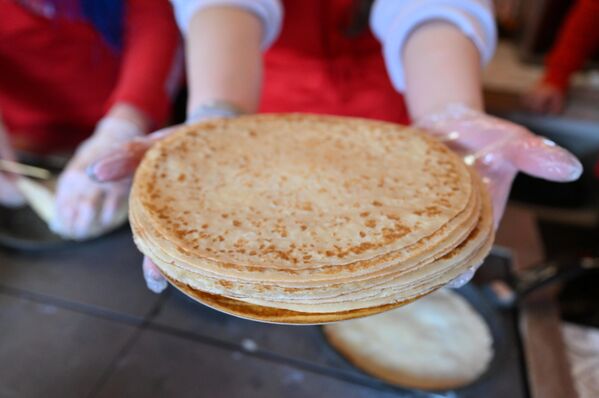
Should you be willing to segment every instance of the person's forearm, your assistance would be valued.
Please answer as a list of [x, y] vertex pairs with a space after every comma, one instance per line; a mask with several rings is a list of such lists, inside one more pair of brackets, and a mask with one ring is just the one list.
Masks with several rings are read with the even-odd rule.
[[188, 106], [188, 114], [203, 105], [208, 105], [216, 101], [224, 101], [238, 108], [244, 112], [254, 112], [258, 109], [262, 79], [262, 62], [260, 45], [262, 34], [262, 26], [259, 19], [247, 11], [231, 7], [211, 7], [199, 12], [192, 18], [187, 35], [187, 66], [189, 97]]
[[461, 103], [481, 111], [483, 104], [481, 82], [481, 72], [479, 52], [471, 40], [452, 24], [441, 21], [435, 21], [424, 24], [416, 29], [410, 36], [403, 50], [403, 56], [406, 85], [405, 99], [412, 119], [417, 120], [428, 114], [441, 111], [448, 103]]

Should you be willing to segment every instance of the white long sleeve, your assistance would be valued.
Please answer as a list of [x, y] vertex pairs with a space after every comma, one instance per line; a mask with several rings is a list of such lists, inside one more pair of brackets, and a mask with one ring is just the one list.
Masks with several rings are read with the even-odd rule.
[[370, 21], [371, 28], [383, 46], [383, 52], [388, 72], [396, 90], [405, 91], [405, 82], [402, 55], [403, 47], [411, 32], [420, 24], [433, 20], [441, 20], [449, 22], [456, 26], [468, 37], [473, 41], [481, 56], [481, 64], [486, 64], [492, 57], [496, 48], [497, 35], [491, 0], [376, 0], [373, 6]]
[[170, 0], [174, 8], [176, 20], [183, 35], [186, 35], [191, 19], [199, 11], [206, 8], [216, 6], [230, 6], [242, 8], [254, 14], [261, 20], [264, 29], [261, 46], [264, 51], [275, 41], [280, 31], [283, 18], [283, 9], [280, 0]]

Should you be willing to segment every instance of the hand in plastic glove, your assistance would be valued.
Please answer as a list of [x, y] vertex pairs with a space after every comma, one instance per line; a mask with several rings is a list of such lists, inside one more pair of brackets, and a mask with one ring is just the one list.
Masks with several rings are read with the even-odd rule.
[[[519, 171], [523, 172], [532, 176], [558, 182], [567, 182], [577, 180], [582, 172], [581, 163], [570, 153], [549, 140], [535, 135], [522, 126], [479, 112], [459, 104], [452, 104], [440, 113], [428, 116], [416, 122], [417, 126], [424, 129], [464, 156], [465, 162], [477, 169], [492, 196], [495, 226], [497, 227], [504, 211], [513, 180]], [[475, 268], [452, 281], [452, 287], [458, 287], [468, 282], [475, 272]]]
[[113, 116], [107, 116], [98, 123], [96, 130], [92, 136], [80, 145], [75, 154], [58, 180], [56, 196], [56, 214], [51, 226], [53, 231], [67, 238], [79, 240], [85, 239], [100, 235], [117, 226], [118, 222], [123, 220], [130, 185], [130, 181], [124, 181], [100, 183], [89, 178], [85, 169], [93, 162], [112, 153], [117, 149], [136, 138], [144, 135], [140, 127], [136, 124], [125, 119]]
[[527, 93], [524, 95], [523, 100], [524, 105], [529, 109], [535, 112], [542, 113], [558, 114], [563, 111], [565, 100], [565, 93], [559, 88], [551, 84], [541, 82], [534, 87]]
[[[17, 207], [21, 206], [26, 202], [16, 186], [13, 181], [15, 177], [5, 173], [0, 173], [0, 204], [9, 207]], [[12, 160], [16, 160], [16, 157], [11, 147], [2, 121], [0, 119], [0, 159]]]
[[[146, 151], [155, 143], [166, 137], [182, 125], [165, 128], [147, 136], [135, 139], [127, 143], [119, 150], [91, 165], [88, 172], [91, 177], [98, 181], [114, 181], [131, 177]], [[191, 114], [184, 125], [214, 118], [233, 117], [242, 113], [236, 108], [227, 104], [221, 103], [201, 107]], [[167, 286], [167, 282], [156, 265], [148, 258], [144, 256], [143, 265], [143, 274], [148, 288], [155, 293], [161, 293]]]

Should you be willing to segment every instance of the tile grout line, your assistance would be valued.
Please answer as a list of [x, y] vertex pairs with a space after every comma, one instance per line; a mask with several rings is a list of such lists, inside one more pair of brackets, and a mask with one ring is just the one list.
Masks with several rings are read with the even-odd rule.
[[96, 396], [100, 393], [102, 387], [104, 386], [116, 369], [118, 364], [131, 350], [138, 340], [140, 336], [150, 323], [152, 319], [156, 317], [162, 307], [164, 301], [168, 298], [169, 294], [164, 294], [159, 296], [158, 300], [148, 312], [141, 322], [136, 326], [134, 331], [117, 353], [113, 359], [108, 365], [95, 384], [87, 395], [87, 398], [92, 398]]
[[81, 314], [129, 325], [136, 326], [143, 322], [144, 318], [137, 316], [121, 313], [115, 311], [90, 304], [67, 300], [59, 297], [33, 292], [26, 290], [7, 286], [0, 284], [0, 294], [19, 298], [43, 304], [48, 304]]
[[[88, 397], [93, 397], [107, 380], [117, 363], [129, 350], [139, 335], [145, 330], [149, 330], [194, 342], [230, 351], [238, 351], [248, 356], [300, 369], [346, 382], [359, 385], [380, 391], [401, 394], [406, 392], [377, 381], [369, 380], [367, 376], [363, 376], [358, 373], [350, 374], [346, 370], [327, 367], [307, 361], [279, 354], [271, 351], [261, 350], [254, 352], [246, 350], [239, 344], [217, 339], [213, 337], [199, 334], [174, 328], [169, 326], [153, 323], [152, 320], [157, 314], [170, 292], [163, 293], [145, 317], [141, 318], [116, 312], [87, 304], [74, 302], [55, 297], [6, 286], [0, 284], [0, 294], [3, 294], [45, 304], [50, 304], [85, 315], [134, 326], [136, 329], [107, 368], [100, 380], [88, 395]], [[441, 394], [422, 393], [422, 395], [414, 395], [414, 391], [410, 391], [410, 397], [445, 397]]]

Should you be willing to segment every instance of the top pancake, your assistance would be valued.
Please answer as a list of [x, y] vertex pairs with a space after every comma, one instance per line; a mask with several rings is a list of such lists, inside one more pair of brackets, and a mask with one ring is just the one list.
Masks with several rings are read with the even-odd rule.
[[392, 124], [361, 119], [291, 114], [287, 115], [260, 115], [221, 120], [185, 127], [153, 147], [146, 155], [135, 176], [132, 198], [160, 235], [191, 256], [211, 260], [219, 264], [294, 269], [330, 266], [366, 260], [405, 248], [433, 234], [464, 211], [473, 193], [473, 181], [463, 161], [443, 145], [417, 131]]

